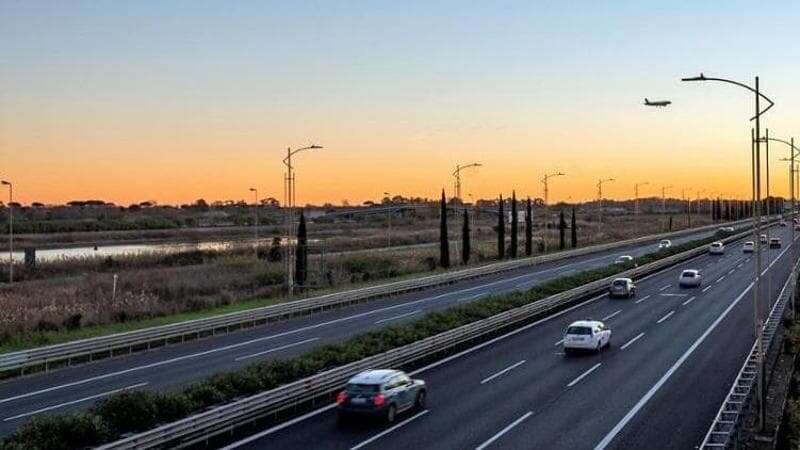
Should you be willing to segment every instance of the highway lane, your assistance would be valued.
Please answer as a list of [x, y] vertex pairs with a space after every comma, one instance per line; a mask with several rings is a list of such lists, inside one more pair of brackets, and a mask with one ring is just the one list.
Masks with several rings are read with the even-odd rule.
[[[599, 299], [418, 375], [431, 385], [426, 414], [402, 417], [399, 427], [353, 425], [337, 427], [334, 413], [329, 410], [301, 423], [271, 432], [237, 447], [244, 448], [401, 448], [593, 448], [608, 437], [608, 448], [691, 448], [699, 444], [752, 344], [752, 290], [747, 290], [753, 275], [753, 259], [741, 253], [741, 245], [731, 245], [723, 257], [705, 255], [640, 282], [637, 300]], [[566, 358], [558, 345], [563, 329], [573, 320], [605, 317], [613, 332], [612, 347], [599, 354]], [[768, 251], [773, 264], [773, 299], [788, 276], [789, 245], [779, 250]], [[704, 286], [699, 289], [681, 289], [676, 286], [678, 273], [685, 268], [700, 268], [704, 275]], [[618, 433], [610, 433], [669, 372], [669, 376]], [[779, 230], [787, 244], [789, 231]]]
[[[258, 360], [297, 355], [317, 345], [336, 342], [363, 331], [414, 319], [425, 312], [445, 308], [486, 295], [531, 287], [537, 283], [573, 272], [606, 265], [621, 254], [641, 255], [655, 250], [655, 241], [644, 245], [579, 257], [442, 287], [378, 300], [351, 307], [238, 332], [94, 363], [16, 379], [0, 384], [0, 434], [8, 433], [35, 415], [71, 411], [87, 407], [99, 399], [125, 389], [170, 389], [201, 379], [219, 371], [235, 369]], [[678, 243], [699, 237], [693, 234], [673, 241]], [[712, 234], [704, 231], [701, 236]]]

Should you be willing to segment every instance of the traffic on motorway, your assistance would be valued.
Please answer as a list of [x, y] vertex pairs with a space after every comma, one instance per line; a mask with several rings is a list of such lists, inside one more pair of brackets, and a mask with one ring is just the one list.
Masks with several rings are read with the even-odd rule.
[[[376, 411], [381, 420], [338, 420], [339, 413], [348, 406], [346, 394], [335, 403], [232, 444], [225, 448], [318, 448], [323, 449], [400, 448], [566, 448], [694, 448], [700, 443], [752, 342], [754, 256], [741, 240], [692, 259], [637, 281], [635, 296], [601, 295], [486, 344], [482, 344], [407, 374], [426, 390], [424, 403], [410, 403], [402, 414], [390, 415], [384, 410]], [[765, 315], [789, 275], [791, 242], [786, 229], [774, 231], [782, 246], [763, 249], [762, 276], [759, 311]]]
[[[609, 264], [621, 254], [640, 256], [658, 249], [657, 240], [640, 245], [578, 257], [434, 289], [377, 300], [356, 306], [229, 334], [216, 336], [155, 350], [16, 379], [0, 384], [0, 404], [3, 412], [0, 433], [9, 433], [32, 418], [44, 414], [62, 413], [87, 408], [98, 400], [118, 392], [141, 389], [173, 389], [223, 370], [235, 369], [254, 361], [297, 355], [311, 348], [368, 330], [410, 320], [424, 313], [475, 300], [485, 295], [529, 288], [554, 277]], [[677, 243], [709, 236], [713, 231], [705, 231], [672, 240]]]

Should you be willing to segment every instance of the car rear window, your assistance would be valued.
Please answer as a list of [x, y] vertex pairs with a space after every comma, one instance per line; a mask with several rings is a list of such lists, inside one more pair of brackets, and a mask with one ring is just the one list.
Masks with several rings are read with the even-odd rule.
[[616, 286], [623, 286], [627, 285], [627, 282], [624, 280], [616, 280], [612, 283]]
[[567, 334], [574, 335], [590, 335], [592, 334], [591, 329], [592, 328], [580, 326], [572, 326], [567, 329]]
[[696, 275], [695, 274], [694, 272], [685, 272], [681, 275], [684, 277], [688, 278], [692, 278]]
[[370, 394], [379, 392], [380, 385], [374, 384], [348, 384], [346, 388], [347, 392], [351, 394]]

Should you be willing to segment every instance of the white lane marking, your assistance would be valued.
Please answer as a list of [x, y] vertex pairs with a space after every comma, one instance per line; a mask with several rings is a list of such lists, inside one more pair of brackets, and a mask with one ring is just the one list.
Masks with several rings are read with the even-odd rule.
[[702, 293], [704, 293], [710, 289], [711, 289], [712, 286], [708, 286], [702, 289]]
[[663, 291], [669, 288], [670, 286], [671, 285], [667, 285], [662, 287], [659, 289], [659, 291]]
[[476, 450], [483, 450], [505, 434], [525, 420], [533, 414], [529, 411], [517, 419], [494, 435], [486, 441], [477, 447], [476, 446]]
[[513, 364], [482, 380], [481, 380], [480, 384], [484, 384], [495, 379], [496, 378], [501, 376], [520, 366], [526, 362], [526, 360], [521, 360], [514, 364]]
[[120, 392], [133, 389], [147, 385], [149, 382], [144, 382], [97, 394], [79, 399], [50, 406], [29, 412], [20, 414], [3, 419], [5, 421], [10, 421], [29, 416], [71, 405], [99, 398]]
[[554, 345], [554, 346], [558, 346], [562, 344], [564, 341], [563, 337], [561, 340], [557, 341]]
[[248, 359], [260, 356], [278, 351], [312, 342], [318, 340], [319, 340], [318, 336], [300, 341], [288, 344], [270, 349], [252, 354], [242, 356], [235, 358], [235, 361], [239, 361]]
[[672, 375], [688, 358], [729, 313], [753, 286], [753, 282], [751, 282], [742, 292], [686, 351], [630, 410], [626, 414], [593, 449], [596, 450], [604, 450], [618, 434], [645, 405], [666, 382]]
[[736, 269], [732, 269], [728, 271], [728, 275], [732, 274], [735, 270]]
[[479, 293], [470, 296], [458, 299], [457, 298], [457, 302], [460, 302], [474, 299], [488, 294], [486, 293]]
[[608, 320], [614, 317], [623, 311], [620, 309], [615, 312], [610, 314], [606, 316], [601, 319], [603, 321]]
[[349, 450], [357, 450], [369, 444], [394, 431], [401, 427], [405, 426], [414, 420], [425, 415], [430, 411], [426, 409], [403, 421], [391, 427], [356, 445]]
[[697, 297], [692, 297], [682, 303], [683, 306], [685, 306], [692, 302]]
[[725, 276], [724, 275], [722, 276], [715, 281], [715, 283], [719, 283], [725, 279]]
[[651, 297], [651, 295], [647, 295], [636, 301], [635, 300], [635, 304], [638, 304], [646, 300]]
[[740, 265], [739, 263], [736, 267], [737, 269], [742, 267], [744, 265], [740, 263]]
[[644, 331], [630, 340], [620, 347], [621, 350], [624, 350], [636, 341], [645, 335]]
[[602, 363], [597, 363], [589, 369], [570, 382], [567, 386], [568, 387], [572, 387], [578, 383], [584, 378], [601, 366]]
[[415, 314], [417, 314], [423, 310], [419, 309], [418, 309], [413, 311], [395, 316], [379, 320], [374, 323], [377, 324], [384, 323], [386, 322], [403, 318], [411, 316]]
[[661, 293], [660, 296], [667, 297], [686, 297], [689, 295], [687, 294], [683, 294], [665, 293]]
[[656, 322], [659, 324], [670, 318], [675, 312], [676, 311], [672, 310]]
[[250, 436], [221, 448], [220, 450], [231, 450], [260, 439], [268, 435], [289, 427], [313, 417], [333, 409], [339, 406], [335, 403], [331, 403], [331, 404], [297, 417], [256, 434]]

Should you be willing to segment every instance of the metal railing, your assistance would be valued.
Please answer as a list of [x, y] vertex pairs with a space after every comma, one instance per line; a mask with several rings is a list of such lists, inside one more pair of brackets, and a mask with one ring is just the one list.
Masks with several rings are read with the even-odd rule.
[[[742, 425], [742, 419], [748, 410], [753, 399], [753, 394], [758, 387], [759, 369], [759, 359], [767, 356], [774, 338], [782, 320], [787, 303], [793, 298], [795, 287], [792, 283], [794, 276], [790, 275], [783, 287], [761, 331], [761, 352], [759, 352], [758, 341], [754, 343], [745, 361], [703, 440], [699, 450], [725, 449], [735, 447]], [[792, 267], [792, 273], [796, 273], [798, 265]]]
[[[584, 285], [478, 321], [372, 356], [218, 407], [99, 447], [103, 449], [141, 449], [167, 447], [172, 448], [189, 446], [209, 439], [221, 433], [229, 432], [238, 427], [330, 394], [343, 387], [354, 374], [367, 369], [381, 367], [399, 368], [419, 360], [430, 357], [513, 325], [553, 312], [591, 296], [605, 292], [613, 279], [619, 277], [640, 278], [707, 252], [707, 246], [703, 245]], [[722, 240], [725, 244], [752, 234], [751, 230]]]
[[[0, 376], [8, 376], [13, 373], [24, 374], [26, 369], [34, 368], [47, 371], [51, 369], [51, 365], [69, 365], [79, 362], [91, 362], [95, 357], [103, 358], [150, 349], [154, 345], [161, 346], [190, 339], [195, 339], [293, 317], [345, 306], [381, 297], [409, 292], [519, 269], [566, 258], [575, 257], [666, 238], [673, 238], [708, 231], [722, 226], [717, 224], [702, 227], [655, 235], [545, 255], [489, 264], [483, 266], [405, 280], [293, 301], [205, 318], [75, 341], [8, 353], [0, 355]], [[735, 226], [751, 224], [751, 219], [726, 224]]]

